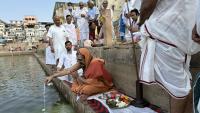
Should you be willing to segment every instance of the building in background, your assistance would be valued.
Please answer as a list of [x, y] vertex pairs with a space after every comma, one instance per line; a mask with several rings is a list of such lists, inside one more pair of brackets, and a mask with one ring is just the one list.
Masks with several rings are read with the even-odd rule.
[[24, 28], [35, 28], [33, 27], [37, 24], [37, 20], [36, 16], [25, 16], [23, 20]]
[[52, 19], [53, 19], [54, 16], [60, 16], [61, 18], [61, 22], [64, 23], [65, 21], [64, 14], [64, 10], [68, 9], [67, 8], [67, 3], [65, 2], [56, 2], [54, 7]]
[[0, 21], [0, 36], [4, 36], [6, 33], [5, 34], [6, 28], [7, 23], [1, 20]]
[[12, 39], [17, 41], [20, 40], [21, 41], [25, 39], [24, 30], [23, 25], [23, 21], [19, 20], [11, 20], [9, 25], [8, 28], [8, 39]]
[[37, 40], [40, 41], [43, 39], [44, 35], [44, 34], [46, 31], [45, 25], [48, 25], [46, 24], [50, 25], [53, 23], [45, 22], [38, 22], [35, 26], [35, 37], [37, 37]]

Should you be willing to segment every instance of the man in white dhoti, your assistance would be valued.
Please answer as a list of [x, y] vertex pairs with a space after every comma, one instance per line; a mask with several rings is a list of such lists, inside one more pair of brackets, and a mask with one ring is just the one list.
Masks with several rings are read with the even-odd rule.
[[72, 16], [71, 15], [67, 15], [66, 18], [66, 23], [64, 24], [63, 25], [69, 37], [68, 36], [68, 40], [72, 42], [73, 48], [77, 45], [77, 36], [75, 26], [72, 22]]
[[143, 37], [141, 43], [142, 52], [141, 59], [140, 67], [139, 78], [142, 83], [150, 84], [151, 83], [156, 83], [160, 85], [172, 96], [171, 101], [171, 109], [170, 113], [189, 113], [186, 106], [187, 100], [188, 95], [191, 89], [190, 81], [191, 77], [189, 70], [189, 64], [191, 55], [200, 51], [200, 45], [199, 45], [191, 39], [192, 34], [192, 30], [195, 24], [195, 19], [197, 12], [197, 0], [142, 0], [142, 3], [140, 11], [140, 20], [138, 25], [144, 25], [140, 29]]
[[75, 11], [75, 17], [79, 31], [80, 31], [80, 40], [82, 44], [84, 41], [89, 39], [89, 26], [87, 18], [87, 13], [88, 11], [86, 7], [85, 8], [83, 2], [80, 2], [79, 5], [79, 9], [78, 7]]
[[47, 43], [45, 51], [45, 61], [47, 65], [52, 65], [52, 69], [55, 64], [56, 66], [55, 54], [51, 52], [51, 47], [48, 45], [50, 45], [49, 42], [49, 37], [47, 37], [47, 35], [50, 25], [46, 25], [45, 27], [47, 31], [44, 35], [44, 36], [43, 40]]
[[[68, 41], [65, 42], [65, 47], [67, 51], [62, 53], [61, 57], [57, 66], [57, 71], [61, 71], [62, 69], [66, 69], [72, 67], [73, 65], [77, 63], [76, 53], [78, 53], [72, 49], [72, 42]], [[65, 75], [67, 76], [57, 77], [62, 80], [66, 80], [71, 82], [72, 81], [72, 77], [71, 76]], [[82, 70], [78, 70], [78, 74], [81, 75], [82, 75]]]
[[53, 20], [54, 20], [54, 25], [53, 25], [50, 27], [48, 32], [47, 35], [50, 39], [50, 42], [51, 52], [55, 53], [56, 64], [57, 64], [60, 57], [63, 52], [66, 52], [65, 46], [64, 42], [65, 43], [67, 39], [68, 41], [68, 37], [69, 37], [63, 25], [61, 25], [60, 18], [59, 16], [55, 16]]

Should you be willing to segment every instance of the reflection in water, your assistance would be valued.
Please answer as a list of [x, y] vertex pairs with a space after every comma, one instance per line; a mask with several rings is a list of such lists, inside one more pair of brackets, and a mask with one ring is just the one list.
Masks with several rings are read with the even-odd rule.
[[[13, 56], [9, 57], [0, 57], [0, 109], [0, 113], [42, 113], [42, 110], [44, 106], [43, 99], [43, 82], [45, 75], [44, 71], [42, 69], [34, 57], [30, 56]], [[46, 112], [44, 113], [74, 113], [73, 109], [67, 104], [61, 98], [53, 86], [49, 87], [48, 85], [46, 88], [45, 100], [46, 99], [45, 105], [46, 107]]]

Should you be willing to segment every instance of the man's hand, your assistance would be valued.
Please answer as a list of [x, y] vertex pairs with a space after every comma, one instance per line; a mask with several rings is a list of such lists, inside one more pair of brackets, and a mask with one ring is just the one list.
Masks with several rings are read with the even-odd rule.
[[194, 28], [193, 27], [192, 36], [192, 40], [200, 44], [200, 35], [198, 34], [196, 28], [196, 24]]
[[47, 84], [51, 82], [54, 77], [52, 76], [48, 76], [50, 77], [46, 77], [45, 82], [45, 84]]

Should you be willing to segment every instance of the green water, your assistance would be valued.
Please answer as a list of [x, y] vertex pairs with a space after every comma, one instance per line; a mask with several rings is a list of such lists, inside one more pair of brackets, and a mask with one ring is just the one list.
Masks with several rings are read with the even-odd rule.
[[[25, 56], [18, 56], [10, 57], [12, 56], [6, 57], [0, 57], [0, 113], [43, 113], [45, 112], [42, 112], [43, 106], [43, 82], [45, 77], [45, 73], [44, 72], [39, 64], [33, 56], [27, 56], [29, 55]], [[45, 113], [74, 113], [74, 111], [70, 105], [66, 103], [67, 102], [61, 98], [63, 97], [61, 97], [53, 86], [47, 86], [46, 89], [46, 111]]]

